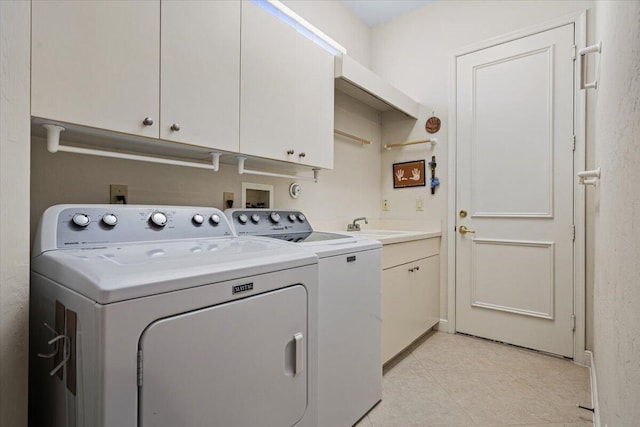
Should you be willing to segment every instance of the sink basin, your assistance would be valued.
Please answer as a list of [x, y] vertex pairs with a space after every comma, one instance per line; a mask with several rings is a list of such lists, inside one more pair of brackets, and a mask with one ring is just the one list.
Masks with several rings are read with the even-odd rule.
[[405, 231], [382, 230], [368, 230], [364, 229], [366, 230], [355, 231], [353, 232], [354, 234], [372, 236], [382, 236], [403, 235], [408, 235], [413, 233], [415, 232]]

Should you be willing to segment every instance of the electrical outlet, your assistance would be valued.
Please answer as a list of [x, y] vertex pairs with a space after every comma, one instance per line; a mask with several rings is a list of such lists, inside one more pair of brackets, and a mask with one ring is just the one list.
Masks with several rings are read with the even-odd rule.
[[234, 193], [232, 192], [223, 192], [223, 209], [232, 208], [234, 203]]
[[110, 204], [127, 204], [129, 200], [128, 199], [128, 185], [116, 184], [110, 184]]
[[424, 203], [423, 199], [419, 198], [417, 199], [416, 200], [416, 211], [424, 211]]
[[389, 211], [390, 209], [390, 204], [388, 200], [386, 199], [384, 200], [383, 201], [383, 211]]

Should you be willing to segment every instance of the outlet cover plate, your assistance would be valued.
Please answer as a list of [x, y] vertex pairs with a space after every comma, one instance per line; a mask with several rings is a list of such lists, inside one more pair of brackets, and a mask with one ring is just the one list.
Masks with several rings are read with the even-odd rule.
[[128, 203], [128, 185], [124, 184], [110, 184], [110, 204], [124, 204]]

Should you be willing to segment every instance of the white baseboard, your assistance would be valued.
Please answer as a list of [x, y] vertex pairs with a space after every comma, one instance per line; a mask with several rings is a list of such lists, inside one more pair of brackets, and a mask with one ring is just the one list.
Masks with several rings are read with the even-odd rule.
[[439, 332], [440, 331], [448, 333], [452, 333], [455, 331], [450, 331], [449, 328], [449, 323], [447, 319], [440, 319], [439, 323], [438, 323], [436, 328]]
[[599, 416], [599, 403], [597, 383], [596, 369], [594, 361], [593, 354], [591, 351], [585, 351], [588, 357], [590, 368], [591, 389], [591, 393], [592, 407], [594, 408], [593, 421], [595, 427], [601, 427]]

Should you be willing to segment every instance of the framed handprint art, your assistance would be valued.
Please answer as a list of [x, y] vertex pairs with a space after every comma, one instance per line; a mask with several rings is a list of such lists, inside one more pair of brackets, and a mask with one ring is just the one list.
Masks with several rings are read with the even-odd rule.
[[402, 188], [422, 186], [426, 186], [425, 171], [425, 160], [420, 160], [418, 161], [414, 161], [398, 163], [393, 163], [393, 178], [394, 188]]

